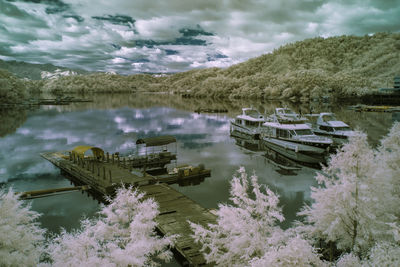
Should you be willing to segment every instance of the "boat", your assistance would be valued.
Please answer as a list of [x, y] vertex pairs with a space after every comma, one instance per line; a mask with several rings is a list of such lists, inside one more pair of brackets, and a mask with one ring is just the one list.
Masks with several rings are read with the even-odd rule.
[[265, 123], [263, 123], [262, 128], [263, 136], [270, 138], [287, 142], [301, 144], [324, 149], [328, 148], [333, 144], [332, 139], [326, 137], [318, 136], [312, 132], [311, 126], [307, 123], [308, 119], [294, 112], [287, 108], [275, 108], [275, 113], [267, 117]]
[[293, 123], [297, 124], [306, 122], [308, 119], [300, 114], [296, 113], [289, 108], [284, 107], [286, 108], [276, 108], [274, 112], [275, 113], [271, 115], [266, 118], [266, 121], [272, 121], [272, 122], [276, 121], [282, 123]]
[[310, 125], [304, 123], [307, 119], [287, 109], [278, 108], [273, 115], [269, 116], [263, 124], [262, 131], [262, 144], [267, 147], [276, 151], [293, 160], [311, 163], [315, 163], [325, 161], [325, 157], [329, 151], [330, 147], [333, 143], [332, 139], [322, 136], [318, 136], [312, 132]]
[[234, 137], [235, 143], [236, 145], [250, 151], [255, 152], [261, 152], [265, 150], [263, 149], [262, 149], [260, 144], [260, 140], [254, 140], [256, 139], [249, 137], [251, 136], [245, 136], [241, 137], [237, 136], [232, 136], [233, 139]]
[[317, 117], [316, 123], [311, 123], [310, 125], [314, 133], [321, 136], [327, 136], [332, 138], [334, 145], [337, 146], [343, 145], [348, 139], [350, 136], [354, 136], [356, 132], [350, 128], [351, 127], [342, 121], [337, 120], [334, 113], [325, 112], [318, 114], [310, 114], [306, 116], [311, 117]]
[[230, 127], [230, 134], [233, 136], [249, 136], [257, 140], [261, 139], [260, 138], [262, 129], [262, 125], [265, 121], [264, 115], [263, 117], [258, 110], [253, 108], [242, 108], [242, 114], [238, 115], [235, 119], [231, 120]]

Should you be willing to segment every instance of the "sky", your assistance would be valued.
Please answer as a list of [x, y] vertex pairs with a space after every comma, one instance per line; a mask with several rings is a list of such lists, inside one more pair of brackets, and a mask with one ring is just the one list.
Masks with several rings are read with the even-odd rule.
[[282, 45], [318, 36], [327, 37], [341, 35], [362, 35], [380, 32], [400, 32], [400, 0], [161, 0], [0, 0], [0, 59], [23, 61], [31, 63], [48, 63], [59, 66], [94, 71], [113, 72], [125, 75], [144, 72], [159, 73], [171, 73], [185, 71], [196, 68], [225, 67], [271, 52]]

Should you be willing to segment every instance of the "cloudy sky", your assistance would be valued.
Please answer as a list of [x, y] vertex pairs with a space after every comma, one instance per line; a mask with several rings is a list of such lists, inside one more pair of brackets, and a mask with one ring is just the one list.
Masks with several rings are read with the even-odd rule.
[[49, 63], [60, 66], [96, 71], [111, 71], [123, 74], [143, 72], [175, 72], [207, 67], [225, 67], [270, 52], [284, 44], [316, 36], [361, 35], [384, 31], [400, 32], [400, 0], [156, 0], [0, 0], [0, 59], [24, 61], [32, 63]]

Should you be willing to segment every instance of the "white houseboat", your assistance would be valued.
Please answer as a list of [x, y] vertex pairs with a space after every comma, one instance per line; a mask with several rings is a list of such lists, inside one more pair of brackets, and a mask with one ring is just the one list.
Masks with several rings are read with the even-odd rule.
[[288, 108], [276, 108], [274, 112], [275, 113], [271, 115], [266, 118], [266, 121], [270, 121], [274, 122], [275, 121], [282, 123], [297, 123], [297, 124], [305, 122], [309, 120], [305, 117], [295, 112]]
[[265, 121], [264, 115], [261, 115], [259, 111], [253, 108], [242, 108], [242, 114], [238, 115], [235, 119], [231, 120], [230, 129], [230, 134], [234, 136], [249, 136], [255, 139], [260, 139], [262, 129], [262, 125]]
[[347, 124], [342, 121], [337, 120], [334, 114], [325, 112], [325, 113], [306, 115], [312, 117], [317, 117], [316, 123], [311, 123], [311, 126], [314, 133], [318, 135], [331, 137], [335, 145], [341, 145], [347, 141], [350, 136], [354, 136], [355, 132]]
[[311, 127], [305, 123], [306, 119], [293, 112], [286, 114], [293, 114], [289, 116], [284, 115], [283, 120], [279, 112], [282, 109], [276, 109], [275, 114], [268, 117], [266, 122], [263, 124], [262, 143], [266, 146], [292, 159], [312, 163], [316, 163], [323, 160], [333, 142], [330, 138], [316, 135], [312, 132]]

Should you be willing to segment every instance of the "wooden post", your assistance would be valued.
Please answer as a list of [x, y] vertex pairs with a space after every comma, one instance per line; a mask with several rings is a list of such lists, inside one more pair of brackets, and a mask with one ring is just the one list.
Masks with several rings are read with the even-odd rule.
[[117, 163], [119, 167], [120, 165], [120, 158], [118, 153], [117, 155]]
[[105, 181], [106, 177], [106, 171], [104, 165], [103, 167], [103, 178]]
[[107, 152], [106, 155], [106, 161], [108, 164], [109, 160], [109, 152]]
[[112, 164], [114, 164], [114, 154], [112, 154]]
[[72, 154], [70, 150], [69, 153], [69, 160], [72, 161]]
[[97, 175], [100, 176], [100, 168], [101, 167], [97, 166]]
[[112, 183], [112, 181], [111, 170], [109, 170], [109, 175], [110, 183]]

